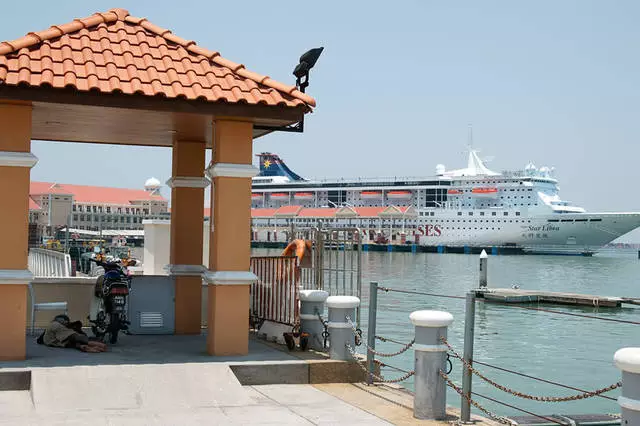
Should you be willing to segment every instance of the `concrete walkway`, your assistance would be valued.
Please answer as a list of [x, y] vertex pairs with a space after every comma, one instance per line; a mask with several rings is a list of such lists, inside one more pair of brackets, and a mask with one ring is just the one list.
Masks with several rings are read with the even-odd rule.
[[[62, 403], [60, 408], [51, 407], [35, 409], [31, 402], [27, 391], [17, 392], [0, 392], [0, 424], [13, 425], [85, 425], [99, 426], [106, 425], [246, 425], [250, 424], [269, 425], [326, 425], [343, 424], [366, 425], [385, 425], [390, 423], [351, 405], [310, 385], [268, 385], [241, 388], [241, 393], [228, 392], [225, 400], [218, 403], [204, 404], [201, 398], [195, 400], [191, 406], [176, 406], [170, 398], [152, 408], [148, 406], [143, 408], [125, 407], [120, 408], [68, 409], [69, 403]], [[109, 399], [110, 389], [103, 387], [95, 390], [95, 399], [101, 398]]]
[[300, 360], [297, 357], [274, 346], [250, 336], [249, 345], [249, 354], [244, 356], [214, 357], [206, 354], [206, 335], [121, 335], [116, 345], [110, 345], [108, 352], [97, 354], [90, 354], [70, 349], [53, 348], [36, 344], [36, 337], [28, 336], [27, 341], [27, 359], [23, 361], [0, 361], [0, 368], [52, 367], [86, 365], [159, 364], [189, 363], [232, 362], [289, 361]]
[[347, 373], [322, 354], [310, 352], [290, 352], [280, 346], [251, 338], [249, 355], [240, 357], [211, 357], [205, 353], [204, 336], [123, 336], [122, 341], [108, 352], [100, 354], [88, 354], [73, 350], [48, 348], [29, 341], [26, 361], [0, 362], [0, 425], [181, 425], [316, 424], [323, 425], [344, 424], [367, 425], [390, 424], [445, 424], [449, 422], [419, 422], [412, 418], [412, 396], [399, 388], [344, 383], [310, 384], [335, 381], [330, 378], [343, 379]]

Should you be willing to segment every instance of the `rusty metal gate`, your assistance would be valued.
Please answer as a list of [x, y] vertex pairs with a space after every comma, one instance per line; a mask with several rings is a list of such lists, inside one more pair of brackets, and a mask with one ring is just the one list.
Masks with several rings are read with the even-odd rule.
[[[288, 241], [298, 238], [313, 241], [312, 255], [304, 259], [300, 265], [295, 257], [269, 256], [256, 256], [251, 258], [251, 271], [258, 276], [258, 281], [251, 286], [251, 304], [250, 309], [252, 321], [259, 323], [265, 320], [292, 325], [299, 321], [299, 289], [314, 289], [325, 290], [331, 295], [340, 295], [355, 296], [361, 299], [362, 289], [362, 262], [360, 238], [361, 230], [357, 228], [308, 228], [304, 229], [291, 229], [287, 236]], [[356, 323], [360, 324], [360, 308], [357, 309]]]
[[[289, 237], [305, 239], [313, 241], [313, 249], [311, 258], [306, 263], [301, 265], [301, 279], [300, 284], [303, 289], [318, 289], [327, 291], [331, 295], [342, 295], [355, 296], [361, 299], [362, 291], [362, 247], [360, 243], [362, 232], [359, 228], [311, 228], [295, 230]], [[356, 322], [360, 323], [360, 309], [358, 309]]]
[[255, 325], [260, 324], [265, 320], [293, 326], [299, 322], [299, 290], [300, 271], [296, 257], [272, 256], [259, 256], [250, 258], [250, 269], [258, 277], [258, 281], [252, 284], [250, 290], [250, 320]]

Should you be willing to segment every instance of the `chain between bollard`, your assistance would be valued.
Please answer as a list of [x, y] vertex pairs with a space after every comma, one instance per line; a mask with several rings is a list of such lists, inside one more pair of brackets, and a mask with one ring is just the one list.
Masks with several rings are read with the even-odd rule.
[[397, 344], [402, 345], [404, 346], [406, 343], [396, 340], [382, 336], [377, 335], [376, 334], [375, 339], [379, 340], [383, 342], [388, 342]]
[[[345, 318], [351, 327], [354, 334], [355, 340], [355, 345], [359, 347], [362, 343], [362, 330], [356, 327], [355, 325], [352, 321], [349, 315], [346, 315]], [[365, 344], [367, 347], [369, 346]]]
[[505, 386], [499, 384], [485, 376], [464, 360], [464, 358], [457, 353], [444, 337], [440, 339], [450, 350], [452, 356], [460, 360], [463, 364], [465, 368], [478, 377], [496, 388], [500, 390], [520, 398], [543, 402], [560, 402], [575, 401], [594, 397], [616, 389], [622, 386], [622, 382], [618, 382], [604, 388], [575, 395], [560, 397], [552, 397], [532, 395], [513, 390]]
[[488, 416], [492, 419], [502, 424], [506, 424], [508, 425], [515, 426], [519, 424], [505, 417], [496, 414], [490, 411], [471, 398], [465, 393], [462, 390], [462, 389], [453, 383], [448, 376], [448, 375], [441, 370], [439, 370], [439, 375], [444, 379], [448, 386], [455, 390], [460, 396], [464, 398], [472, 405]]
[[[371, 377], [373, 377], [376, 381], [386, 383], [398, 383], [406, 380], [414, 375], [415, 375], [415, 370], [410, 371], [398, 378], [392, 379], [386, 379], [381, 376], [379, 376], [372, 372], [369, 372], [366, 367], [362, 366], [360, 362], [355, 362], [365, 373]], [[357, 357], [358, 355], [354, 348], [347, 344], [346, 343], [346, 347], [350, 353], [353, 358], [357, 361]], [[379, 363], [383, 365], [385, 364]]]
[[[415, 343], [415, 338], [408, 343], [402, 343], [397, 341], [393, 341], [380, 336], [374, 336], [379, 340], [384, 341], [382, 342], [391, 341], [394, 343], [402, 344], [404, 348], [402, 348], [396, 352], [392, 353], [386, 353], [380, 352], [371, 347], [367, 344], [365, 344], [366, 348], [367, 348], [368, 352], [372, 353], [377, 356], [382, 357], [392, 357], [400, 355], [410, 349]], [[347, 319], [353, 329], [355, 330], [355, 326], [348, 317]]]
[[319, 320], [322, 324], [324, 329], [322, 333], [323, 341], [323, 348], [327, 350], [327, 341], [329, 337], [328, 326], [328, 321], [324, 320], [319, 312], [316, 312], [317, 315]]

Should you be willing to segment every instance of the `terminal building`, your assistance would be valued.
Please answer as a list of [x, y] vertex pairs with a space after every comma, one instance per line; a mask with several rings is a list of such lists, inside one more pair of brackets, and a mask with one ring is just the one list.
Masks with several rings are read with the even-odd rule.
[[161, 195], [161, 182], [153, 177], [145, 182], [144, 189], [128, 189], [44, 182], [31, 182], [30, 187], [29, 213], [30, 225], [30, 245], [37, 245], [45, 236], [54, 236], [57, 230], [68, 227], [79, 232], [86, 231], [99, 232], [103, 230], [143, 230], [143, 219], [169, 219], [168, 200]]

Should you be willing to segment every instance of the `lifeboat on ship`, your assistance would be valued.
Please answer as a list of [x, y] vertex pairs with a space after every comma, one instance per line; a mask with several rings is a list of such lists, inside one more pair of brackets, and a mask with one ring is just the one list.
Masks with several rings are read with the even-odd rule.
[[314, 198], [314, 194], [310, 192], [299, 192], [294, 194], [294, 198], [298, 200], [310, 200]]
[[462, 191], [458, 189], [449, 189], [447, 192], [448, 195], [458, 195], [462, 194]]
[[494, 187], [477, 187], [472, 189], [472, 195], [476, 197], [487, 198], [496, 198], [498, 194], [498, 189]]
[[289, 198], [289, 194], [287, 193], [271, 193], [270, 196], [271, 199], [281, 200], [285, 200]]
[[262, 199], [263, 195], [259, 193], [252, 193], [251, 197], [252, 199], [253, 200]]
[[412, 193], [409, 191], [391, 191], [387, 192], [387, 198], [390, 199], [409, 199], [412, 197]]
[[382, 192], [380, 191], [361, 191], [360, 195], [362, 199], [378, 199], [382, 198]]

